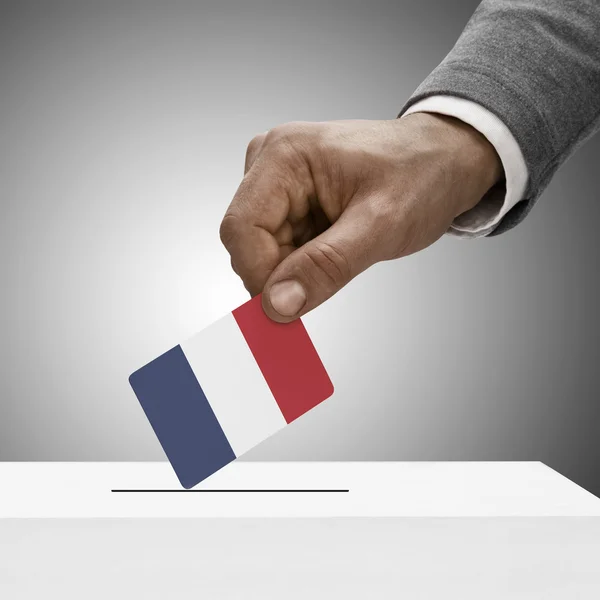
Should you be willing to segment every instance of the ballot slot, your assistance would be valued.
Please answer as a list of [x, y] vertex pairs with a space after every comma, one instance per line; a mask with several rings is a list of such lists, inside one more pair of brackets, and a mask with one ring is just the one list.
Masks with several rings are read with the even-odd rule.
[[349, 493], [350, 489], [192, 489], [188, 490], [184, 489], [111, 489], [111, 493]]
[[0, 476], [5, 490], [0, 502], [0, 518], [278, 518], [373, 517], [561, 516], [600, 516], [600, 500], [542, 463], [444, 462], [399, 463], [394, 462], [263, 462], [235, 461], [190, 490], [181, 489], [169, 463], [0, 463]]

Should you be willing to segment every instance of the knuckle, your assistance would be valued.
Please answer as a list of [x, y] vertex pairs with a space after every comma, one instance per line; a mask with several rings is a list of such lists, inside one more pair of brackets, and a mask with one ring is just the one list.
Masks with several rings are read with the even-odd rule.
[[348, 260], [343, 252], [330, 243], [322, 241], [316, 241], [307, 248], [305, 255], [311, 272], [316, 267], [318, 273], [322, 274], [334, 287], [340, 287], [346, 283], [351, 279], [352, 271]]
[[308, 160], [310, 150], [306, 131], [303, 124], [294, 122], [278, 126], [270, 130], [266, 135], [263, 147], [264, 164], [269, 166], [270, 176], [277, 185], [282, 184], [288, 189], [297, 188], [301, 181], [306, 182], [310, 181], [310, 174], [307, 170]]
[[246, 161], [247, 163], [258, 153], [264, 142], [267, 134], [263, 133], [254, 137], [248, 144], [246, 152]]
[[276, 126], [265, 135], [264, 143], [271, 147], [276, 147], [278, 152], [289, 150], [293, 151], [301, 144], [306, 137], [308, 132], [308, 125], [303, 122], [290, 122]]
[[286, 128], [286, 125], [277, 125], [271, 129], [266, 133], [265, 140], [265, 144], [271, 146], [275, 145], [279, 143], [283, 140], [288, 138], [289, 134]]
[[220, 239], [226, 249], [230, 249], [239, 229], [239, 218], [235, 215], [231, 213], [227, 213], [224, 217], [220, 225], [219, 233]]
[[299, 126], [299, 122], [288, 122], [276, 126], [270, 130], [266, 135], [267, 141], [272, 142], [276, 142], [284, 140], [289, 140], [289, 138], [294, 136], [298, 132]]

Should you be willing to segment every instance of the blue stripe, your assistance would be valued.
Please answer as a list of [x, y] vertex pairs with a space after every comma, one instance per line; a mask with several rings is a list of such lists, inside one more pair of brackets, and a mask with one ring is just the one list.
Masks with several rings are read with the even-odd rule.
[[177, 346], [130, 375], [129, 381], [182, 486], [189, 489], [227, 464], [235, 459], [235, 455], [215, 415], [180, 346]]

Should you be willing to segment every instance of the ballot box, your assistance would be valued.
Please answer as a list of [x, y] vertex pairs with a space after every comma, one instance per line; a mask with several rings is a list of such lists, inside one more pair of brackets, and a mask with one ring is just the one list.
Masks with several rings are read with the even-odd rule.
[[0, 463], [0, 598], [14, 600], [35, 598], [226, 599], [410, 598], [599, 600], [600, 596], [600, 500], [540, 462], [280, 462], [276, 463], [235, 461], [190, 491], [181, 488], [168, 463]]

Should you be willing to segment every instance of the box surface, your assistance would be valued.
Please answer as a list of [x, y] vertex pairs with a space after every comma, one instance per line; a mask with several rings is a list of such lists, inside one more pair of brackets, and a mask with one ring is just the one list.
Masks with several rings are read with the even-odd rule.
[[0, 463], [0, 597], [15, 599], [41, 597], [80, 598], [170, 598], [179, 595], [218, 598], [387, 598], [534, 599], [600, 598], [600, 500], [541, 463], [256, 463], [236, 461], [189, 492], [181, 489], [168, 463]]

